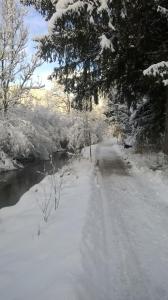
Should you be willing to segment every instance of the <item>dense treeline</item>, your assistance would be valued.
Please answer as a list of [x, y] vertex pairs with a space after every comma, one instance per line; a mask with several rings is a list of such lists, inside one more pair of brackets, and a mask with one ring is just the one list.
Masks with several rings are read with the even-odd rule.
[[132, 1], [128, 0], [101, 0], [97, 1], [91, 0], [55, 1], [47, 0], [21, 0], [25, 4], [34, 6], [49, 22], [49, 34], [38, 39], [42, 58], [48, 61], [58, 61], [59, 65], [55, 69], [53, 75], [58, 76], [65, 84], [67, 90], [75, 93], [76, 97], [76, 104], [81, 110], [84, 102], [87, 98], [87, 108], [91, 108], [91, 103], [90, 99], [94, 98], [95, 102], [98, 103], [98, 96], [99, 92], [108, 93], [113, 86], [117, 91], [117, 95], [115, 95], [115, 100], [127, 103], [128, 107], [132, 107], [135, 109], [141, 104], [139, 111], [135, 114], [136, 124], [137, 127], [142, 127], [140, 138], [149, 138], [154, 142], [160, 143], [161, 134], [167, 132], [167, 124], [166, 120], [167, 116], [166, 104], [167, 100], [166, 89], [167, 80], [168, 36], [168, 5], [166, 0], [136, 0]]

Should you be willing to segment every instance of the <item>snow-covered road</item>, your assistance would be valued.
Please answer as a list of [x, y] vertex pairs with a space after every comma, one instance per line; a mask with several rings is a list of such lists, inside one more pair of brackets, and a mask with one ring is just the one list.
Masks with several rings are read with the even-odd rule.
[[145, 174], [140, 173], [136, 173], [131, 170], [130, 165], [121, 158], [119, 147], [107, 142], [97, 147], [96, 153], [97, 165], [94, 176], [94, 182], [91, 195], [86, 222], [83, 233], [82, 252], [82, 262], [83, 270], [80, 277], [80, 287], [77, 298], [81, 300], [168, 300], [168, 196], [163, 186], [154, 184]]

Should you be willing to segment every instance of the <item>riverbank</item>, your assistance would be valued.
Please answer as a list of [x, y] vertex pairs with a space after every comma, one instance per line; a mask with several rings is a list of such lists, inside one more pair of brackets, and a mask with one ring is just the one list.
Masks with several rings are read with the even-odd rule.
[[[1, 240], [0, 247], [0, 294], [3, 299], [13, 300], [14, 296], [18, 300], [39, 299], [43, 300], [50, 299], [74, 299], [74, 281], [76, 281], [76, 276], [80, 271], [81, 266], [80, 255], [80, 245], [82, 237], [82, 231], [85, 221], [91, 189], [90, 185], [93, 169], [92, 165], [88, 160], [83, 158], [79, 161], [75, 161], [67, 167], [64, 167], [60, 172], [55, 175], [48, 176], [40, 183], [29, 190], [22, 198], [16, 206], [0, 210], [0, 236]], [[55, 211], [55, 199], [60, 202], [58, 207]]]

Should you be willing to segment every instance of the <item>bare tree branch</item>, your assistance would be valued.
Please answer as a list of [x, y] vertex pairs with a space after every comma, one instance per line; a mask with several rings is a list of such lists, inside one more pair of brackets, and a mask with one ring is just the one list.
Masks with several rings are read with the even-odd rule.
[[24, 24], [24, 17], [26, 13], [25, 9], [19, 4], [17, 0], [0, 0], [0, 108], [3, 109], [5, 114], [7, 113], [9, 106], [17, 104], [21, 98], [25, 90], [25, 86], [32, 87], [32, 76], [36, 68], [42, 64], [36, 53], [29, 61], [26, 55], [26, 48], [28, 40], [28, 31]]

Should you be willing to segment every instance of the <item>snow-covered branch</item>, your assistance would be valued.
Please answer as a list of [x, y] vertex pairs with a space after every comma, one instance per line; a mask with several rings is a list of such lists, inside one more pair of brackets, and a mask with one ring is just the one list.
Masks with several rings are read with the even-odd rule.
[[143, 72], [144, 76], [149, 76], [156, 77], [158, 76], [162, 78], [164, 84], [167, 85], [168, 83], [166, 78], [168, 74], [168, 63], [167, 61], [163, 61], [161, 62], [160, 62], [156, 64], [154, 64], [149, 67], [145, 70]]
[[0, 3], [0, 107], [6, 113], [10, 105], [15, 105], [19, 100], [22, 95], [25, 85], [29, 84], [32, 76], [35, 70], [41, 63], [37, 55], [32, 57], [31, 61], [28, 60], [26, 53], [26, 48], [28, 40], [28, 31], [24, 24], [24, 17], [26, 13], [25, 11], [16, 0], [1, 0]]
[[168, 18], [168, 9], [164, 7], [160, 6], [159, 5], [157, 11]]

